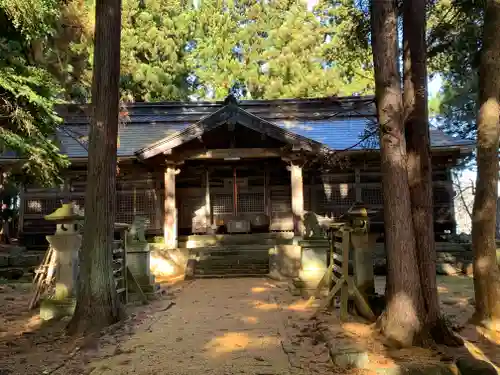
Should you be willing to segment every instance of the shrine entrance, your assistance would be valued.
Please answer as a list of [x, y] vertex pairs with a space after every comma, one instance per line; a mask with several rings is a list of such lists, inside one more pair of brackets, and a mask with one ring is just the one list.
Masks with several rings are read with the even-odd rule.
[[[267, 159], [206, 161], [186, 163], [177, 179], [177, 199], [179, 210], [179, 234], [249, 233], [293, 230], [293, 220], [291, 212], [291, 199], [290, 174], [286, 169], [286, 164], [278, 158], [265, 158]], [[241, 220], [245, 222], [241, 228], [232, 228], [230, 222], [235, 220]]]

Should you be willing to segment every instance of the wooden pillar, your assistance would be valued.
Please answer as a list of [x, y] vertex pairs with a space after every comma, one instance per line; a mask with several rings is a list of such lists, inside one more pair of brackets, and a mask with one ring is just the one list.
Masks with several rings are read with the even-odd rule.
[[20, 200], [19, 201], [19, 214], [18, 219], [17, 236], [18, 236], [23, 232], [24, 220], [25, 208], [26, 204], [25, 197], [25, 189], [26, 189], [24, 184], [22, 184], [20, 189], [19, 196]]
[[153, 198], [154, 200], [155, 220], [154, 225], [154, 229], [159, 231], [162, 227], [162, 221], [161, 196], [159, 193], [161, 189], [161, 182], [164, 173], [160, 170], [154, 172], [154, 194]]
[[269, 218], [270, 221], [271, 219], [272, 213], [271, 206], [270, 185], [269, 166], [266, 164], [264, 171], [264, 201], [265, 213]]
[[357, 202], [361, 202], [362, 201], [362, 197], [361, 182], [361, 172], [359, 168], [355, 168], [354, 173], [355, 171], [355, 199]]
[[209, 233], [211, 229], [212, 225], [211, 206], [210, 193], [210, 173], [208, 169], [206, 169], [205, 178], [205, 205], [206, 225], [206, 229], [207, 233]]
[[303, 181], [303, 171], [301, 166], [297, 164], [292, 163], [288, 168], [291, 173], [291, 201], [293, 218], [294, 226], [294, 232], [296, 236], [302, 236], [304, 233], [304, 204]]
[[164, 208], [164, 238], [166, 247], [171, 249], [177, 247], [177, 215], [175, 191], [176, 190], [175, 183], [175, 177], [179, 172], [175, 165], [171, 164], [167, 164], [164, 174], [165, 189]]

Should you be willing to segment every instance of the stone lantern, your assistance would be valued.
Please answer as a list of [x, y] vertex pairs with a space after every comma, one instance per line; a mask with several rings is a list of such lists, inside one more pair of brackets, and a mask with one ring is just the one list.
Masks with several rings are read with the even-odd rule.
[[377, 211], [369, 209], [361, 202], [355, 202], [344, 216], [352, 230], [351, 235], [351, 242], [353, 250], [353, 259], [355, 283], [361, 293], [366, 297], [375, 294], [374, 282], [373, 255], [375, 242], [377, 234], [370, 233], [369, 225], [370, 217], [374, 215]]
[[45, 216], [45, 219], [56, 223], [56, 232], [52, 235], [46, 236], [47, 240], [54, 251], [57, 265], [55, 276], [56, 283], [54, 296], [41, 302], [41, 315], [42, 319], [47, 320], [73, 314], [75, 303], [75, 289], [78, 272], [78, 256], [82, 241], [82, 237], [79, 231], [80, 222], [84, 219], [83, 215], [77, 212], [73, 204], [63, 204], [63, 205], [51, 214]]

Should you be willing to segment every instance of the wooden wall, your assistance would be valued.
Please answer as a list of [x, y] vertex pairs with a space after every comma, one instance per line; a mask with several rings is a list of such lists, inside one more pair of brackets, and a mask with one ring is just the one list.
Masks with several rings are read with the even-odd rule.
[[[32, 186], [26, 187], [21, 195], [21, 204], [20, 225], [21, 239], [26, 246], [45, 246], [45, 235], [53, 233], [55, 225], [44, 220], [44, 216], [51, 213], [65, 202], [74, 202], [83, 208], [85, 197], [85, 190], [87, 181], [85, 168], [77, 167], [65, 173], [66, 184], [51, 188], [44, 188]], [[161, 235], [163, 231], [163, 219], [162, 215], [163, 205], [163, 172], [157, 173], [137, 164], [125, 164], [120, 166], [120, 171], [117, 177], [117, 215], [116, 222], [131, 223], [134, 216], [142, 216], [147, 218], [147, 227], [150, 234]]]
[[[319, 214], [337, 217], [344, 213], [357, 200], [361, 200], [370, 207], [379, 210], [373, 221], [378, 230], [383, 230], [383, 207], [380, 170], [378, 166], [360, 164], [358, 168], [354, 166], [323, 174], [317, 169], [304, 170], [304, 207], [306, 211], [313, 211]], [[164, 193], [163, 170], [160, 166], [154, 168], [135, 163], [121, 163], [117, 183], [117, 222], [131, 223], [135, 215], [147, 218], [147, 230], [150, 235], [163, 235], [163, 209]], [[261, 211], [271, 216], [272, 230], [293, 230], [291, 210], [291, 194], [289, 173], [284, 163], [279, 161], [266, 167], [261, 163], [247, 173], [247, 187], [240, 188], [239, 211], [253, 213]], [[84, 167], [74, 166], [66, 175], [66, 184], [49, 189], [45, 188], [27, 187], [22, 195], [20, 222], [21, 240], [29, 247], [35, 243], [45, 244], [45, 235], [53, 233], [55, 227], [43, 219], [45, 215], [50, 214], [64, 202], [72, 201], [83, 207], [86, 182], [86, 172]], [[182, 166], [181, 173], [177, 178], [177, 205], [180, 231], [189, 231], [195, 211], [205, 204], [205, 174], [200, 169], [189, 172], [189, 168]], [[448, 230], [453, 231], [455, 227], [453, 207], [453, 190], [449, 170], [446, 164], [435, 164], [433, 174], [435, 227], [438, 234]], [[227, 208], [232, 206], [232, 190], [224, 186], [224, 181], [228, 176], [214, 174], [210, 179], [211, 204], [213, 215], [222, 218], [233, 212]], [[264, 190], [264, 181], [268, 188]]]
[[[373, 218], [372, 222], [379, 230], [383, 229], [383, 200], [380, 168], [365, 168], [361, 167], [342, 171], [337, 173], [315, 174], [310, 177], [310, 184], [308, 188], [310, 199], [310, 210], [322, 215], [337, 217], [343, 213], [356, 201], [363, 201], [368, 207], [378, 210], [378, 214]], [[435, 231], [441, 234], [446, 230], [454, 231], [455, 227], [453, 200], [454, 194], [450, 173], [448, 168], [444, 166], [436, 166], [433, 171], [433, 190]]]

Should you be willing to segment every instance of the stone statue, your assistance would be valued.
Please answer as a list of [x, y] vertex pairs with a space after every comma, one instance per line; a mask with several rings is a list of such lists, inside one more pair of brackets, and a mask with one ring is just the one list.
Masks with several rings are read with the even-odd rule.
[[147, 243], [145, 236], [145, 232], [146, 220], [144, 217], [135, 217], [133, 222], [128, 232], [127, 237], [127, 241], [129, 244], [138, 243]]
[[334, 220], [325, 216], [318, 215], [314, 212], [309, 211], [304, 214], [305, 238], [318, 237], [323, 237], [328, 229], [330, 225]]

